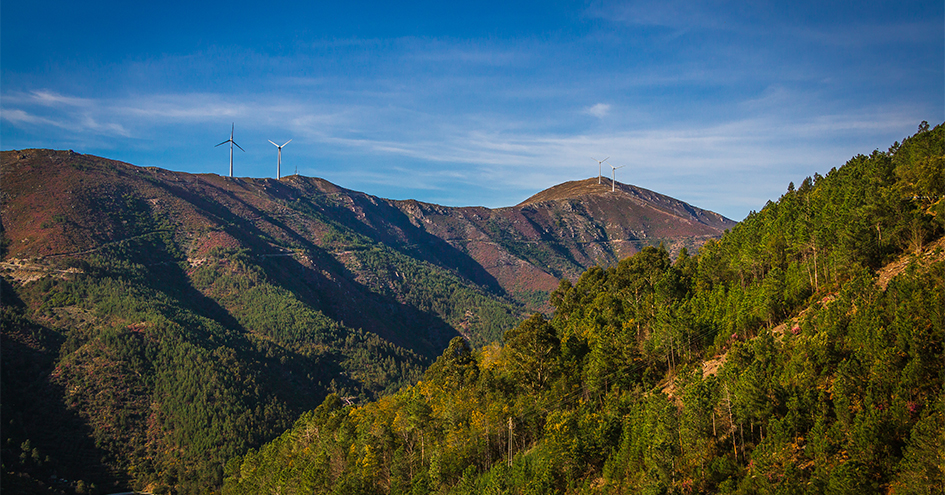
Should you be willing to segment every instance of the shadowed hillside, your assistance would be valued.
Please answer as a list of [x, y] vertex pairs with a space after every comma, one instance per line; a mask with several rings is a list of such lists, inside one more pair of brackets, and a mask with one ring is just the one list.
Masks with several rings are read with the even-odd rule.
[[316, 178], [251, 179], [189, 174], [142, 167], [68, 151], [26, 150], [2, 152], [0, 166], [2, 186], [3, 362], [3, 462], [17, 473], [42, 484], [56, 473], [55, 489], [95, 483], [100, 487], [171, 487], [184, 492], [221, 485], [224, 461], [272, 438], [332, 392], [351, 404], [374, 399], [418, 380], [426, 367], [458, 335], [477, 348], [498, 339], [531, 309], [547, 309], [547, 295], [563, 278], [576, 278], [588, 266], [615, 264], [619, 258], [648, 245], [694, 246], [721, 232], [679, 217], [679, 227], [666, 228], [668, 215], [631, 196], [572, 198], [500, 209], [445, 207], [411, 201], [392, 201], [349, 190]]

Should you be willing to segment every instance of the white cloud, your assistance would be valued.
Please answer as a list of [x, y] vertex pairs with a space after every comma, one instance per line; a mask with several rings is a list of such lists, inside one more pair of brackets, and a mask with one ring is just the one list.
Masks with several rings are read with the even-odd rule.
[[638, 1], [603, 2], [588, 10], [588, 16], [631, 25], [658, 26], [685, 29], [694, 27], [713, 28], [726, 26], [721, 13], [727, 11], [710, 4], [715, 2], [690, 2], [683, 0], [636, 0]]
[[0, 118], [9, 122], [15, 125], [18, 124], [43, 125], [59, 127], [63, 127], [63, 125], [55, 121], [34, 115], [20, 109], [4, 109], [0, 114]]
[[585, 112], [598, 118], [603, 118], [609, 113], [611, 109], [611, 104], [598, 103], [586, 109]]
[[218, 94], [183, 94], [179, 95], [150, 95], [142, 97], [135, 97], [113, 102], [108, 104], [116, 114], [139, 119], [158, 119], [165, 122], [179, 123], [190, 122], [204, 122], [217, 119], [221, 117], [230, 118], [253, 113], [248, 104], [232, 102]]
[[77, 107], [83, 107], [88, 106], [91, 102], [90, 100], [83, 98], [63, 96], [63, 95], [45, 89], [43, 90], [36, 90], [31, 92], [31, 99], [36, 103], [47, 106], [59, 106], [63, 105]]
[[90, 130], [97, 134], [110, 135], [115, 135], [125, 137], [131, 137], [131, 133], [122, 125], [117, 123], [100, 123], [90, 116], [85, 116], [82, 121], [79, 129]]
[[28, 106], [59, 107], [57, 108], [72, 107], [86, 107], [93, 102], [88, 99], [63, 95], [47, 89], [39, 89], [26, 92], [12, 92], [3, 94], [2, 99], [5, 107], [11, 104], [17, 105]]
[[85, 134], [128, 137], [132, 135], [125, 126], [114, 121], [117, 116], [102, 107], [102, 102], [92, 99], [68, 96], [46, 90], [36, 90], [26, 93], [16, 93], [2, 96], [2, 103], [2, 119], [17, 127], [32, 127], [61, 129], [78, 135]]

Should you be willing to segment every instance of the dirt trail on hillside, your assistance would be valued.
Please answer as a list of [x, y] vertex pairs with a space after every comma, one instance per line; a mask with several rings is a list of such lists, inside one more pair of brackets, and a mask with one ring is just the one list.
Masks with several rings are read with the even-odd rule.
[[925, 246], [920, 254], [916, 255], [911, 253], [902, 256], [897, 260], [886, 265], [877, 272], [877, 283], [881, 288], [886, 289], [890, 281], [906, 269], [910, 262], [917, 260], [925, 267], [933, 263], [945, 260], [945, 236]]
[[[936, 262], [945, 261], [945, 236], [925, 246], [920, 254], [906, 254], [877, 271], [877, 278], [876, 282], [884, 291], [888, 286], [889, 282], [904, 271], [910, 263], [917, 260], [922, 266], [928, 266]], [[772, 332], [779, 341], [786, 331], [796, 331], [797, 324], [811, 308], [807, 307], [797, 315], [786, 320], [772, 329]], [[726, 361], [727, 351], [711, 359], [705, 360], [702, 364], [703, 378], [716, 375]], [[671, 398], [676, 398], [675, 373], [666, 378], [661, 390]], [[825, 305], [835, 300], [835, 294], [828, 294], [811, 306], [818, 304]]]

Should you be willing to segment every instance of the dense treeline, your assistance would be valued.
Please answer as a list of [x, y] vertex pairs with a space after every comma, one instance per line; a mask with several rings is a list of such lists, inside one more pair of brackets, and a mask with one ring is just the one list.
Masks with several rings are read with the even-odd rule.
[[[346, 327], [323, 314], [271, 279], [264, 268], [244, 251], [215, 250], [201, 266], [191, 267], [182, 258], [170, 236], [161, 232], [108, 246], [85, 260], [71, 259], [61, 262], [61, 268], [74, 267], [80, 271], [68, 278], [50, 277], [15, 287], [3, 283], [3, 326], [4, 442], [3, 446], [4, 482], [16, 483], [10, 472], [27, 473], [32, 481], [42, 484], [53, 476], [52, 486], [67, 490], [107, 491], [110, 483], [162, 492], [199, 493], [221, 485], [224, 461], [285, 431], [302, 411], [316, 407], [329, 392], [355, 400], [369, 400], [418, 380], [429, 358], [393, 344], [372, 333]], [[30, 367], [17, 367], [26, 359]]]
[[[945, 259], [941, 244], [945, 214], [945, 127], [922, 124], [917, 134], [883, 152], [853, 158], [844, 167], [805, 180], [693, 256], [683, 252], [674, 262], [664, 249], [648, 248], [613, 267], [588, 269], [574, 285], [564, 280], [551, 297], [554, 317], [533, 316], [505, 334], [504, 343], [473, 350], [462, 338], [456, 338], [417, 384], [361, 407], [347, 407], [333, 394], [272, 443], [226, 463], [224, 493], [695, 493], [940, 493], [945, 481], [945, 389]], [[904, 271], [876, 272], [893, 260], [904, 260]]]

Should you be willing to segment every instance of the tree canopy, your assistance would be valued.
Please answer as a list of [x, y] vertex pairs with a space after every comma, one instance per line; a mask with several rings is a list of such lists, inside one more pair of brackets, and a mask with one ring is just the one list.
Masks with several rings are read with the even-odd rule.
[[226, 464], [223, 493], [831, 493], [938, 493], [945, 484], [945, 436], [945, 260], [943, 234], [945, 127], [923, 125], [918, 133], [882, 152], [856, 156], [836, 170], [805, 179], [693, 256], [684, 251], [673, 261], [665, 249], [650, 247], [612, 267], [590, 268], [574, 283], [564, 280], [550, 298], [554, 317], [532, 316], [504, 334], [504, 345], [489, 345], [475, 351], [456, 338], [419, 383], [372, 403], [342, 408], [335, 398], [306, 415], [276, 441]]

